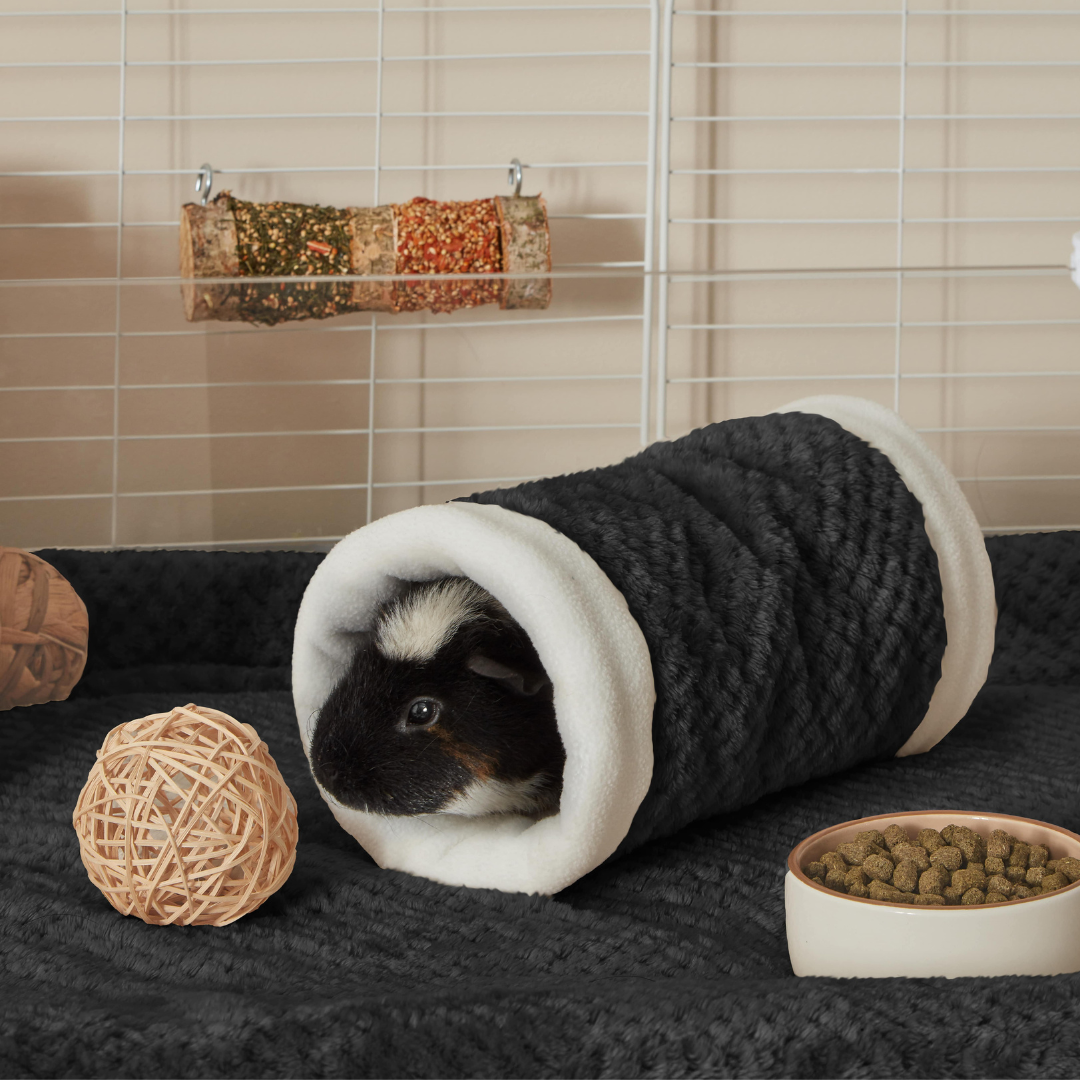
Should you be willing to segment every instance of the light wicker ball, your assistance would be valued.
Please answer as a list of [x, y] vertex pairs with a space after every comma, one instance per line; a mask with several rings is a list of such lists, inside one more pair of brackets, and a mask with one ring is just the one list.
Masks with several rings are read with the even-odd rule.
[[298, 835], [295, 801], [271, 755], [253, 727], [216, 710], [191, 704], [122, 724], [108, 734], [72, 814], [84, 864], [92, 881], [118, 911], [156, 925], [227, 925], [255, 909], [282, 886], [292, 872]]
[[44, 560], [22, 549], [0, 546], [0, 710], [66, 698], [82, 674], [86, 661], [89, 624], [86, 607], [66, 578]]

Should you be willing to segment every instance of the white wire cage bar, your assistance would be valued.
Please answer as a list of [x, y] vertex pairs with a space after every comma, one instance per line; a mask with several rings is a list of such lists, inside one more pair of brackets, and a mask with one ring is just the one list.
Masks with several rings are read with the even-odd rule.
[[[1070, 160], [1071, 127], [1080, 115], [1069, 110], [1070, 94], [1025, 92], [1012, 109], [986, 108], [973, 90], [968, 100], [953, 93], [951, 107], [930, 109], [924, 82], [914, 92], [909, 79], [936, 71], [946, 80], [973, 77], [979, 70], [1013, 79], [1023, 70], [1071, 69], [1078, 63], [1073, 57], [1046, 55], [1060, 22], [1039, 22], [1080, 14], [1080, 8], [917, 8], [903, 0], [885, 9], [762, 10], [747, 4], [734, 11], [693, 8], [690, 0], [665, 0], [661, 82], [658, 227], [659, 271], [656, 366], [656, 438], [686, 430], [685, 415], [713, 420], [741, 412], [727, 400], [692, 409], [703, 393], [774, 389], [789, 398], [831, 390], [881, 396], [887, 388], [893, 405], [942, 450], [941, 439], [1070, 436], [1078, 427], [1053, 421], [1053, 400], [1064, 386], [1080, 408], [1075, 347], [1052, 358], [1066, 363], [979, 366], [973, 361], [923, 371], [916, 335], [935, 333], [956, 341], [959, 335], [998, 333], [1059, 334], [1080, 325], [1080, 293], [1060, 296], [1057, 312], [999, 311], [982, 318], [960, 311], [928, 319], [918, 271], [905, 264], [905, 244], [918, 239], [918, 229], [960, 230], [1071, 227], [1080, 222], [1080, 197], [1059, 214], [1041, 212], [1039, 189], [1031, 189], [1023, 208], [995, 213], [958, 211], [935, 214], [913, 210], [912, 182], [959, 183], [999, 177], [1021, 184], [1076, 174], [1080, 161]], [[733, 307], [726, 318], [697, 318], [685, 290], [754, 280], [707, 266], [697, 273], [676, 273], [673, 246], [685, 252], [704, 228], [721, 238], [733, 230], [757, 229], [772, 237], [781, 229], [847, 229], [832, 236], [863, 237], [868, 229], [893, 230], [893, 270], [881, 267], [884, 237], [873, 248], [879, 254], [861, 275], [838, 273], [836, 280], [893, 281], [892, 317], [884, 316], [878, 294], [878, 317], [866, 318], [866, 310], [840, 318], [792, 318], [790, 311], [769, 311], [765, 318], [740, 318]], [[889, 213], [809, 214], [747, 212], [687, 213], [694, 201], [686, 184], [740, 179], [779, 183], [821, 178], [847, 183], [893, 181], [894, 199]], [[703, 21], [727, 27], [769, 25], [789, 18], [807, 26], [817, 19], [835, 20], [837, 31], [867, 16], [893, 29], [893, 56], [842, 57], [835, 60], [793, 55], [790, 36], [777, 39], [788, 58], [738, 54], [745, 44], [732, 29], [720, 43], [729, 55], [693, 56]], [[763, 131], [839, 125], [881, 132], [867, 161], [813, 162], [694, 161], [688, 148], [700, 145], [705, 133], [759, 128]], [[759, 71], [806, 79], [861, 69], [891, 73], [897, 106], [891, 112], [880, 109], [881, 95], [868, 98], [862, 111], [819, 108], [814, 84], [806, 83], [799, 109], [754, 109], [751, 94], [710, 85], [716, 100], [737, 105], [704, 110], [701, 77], [741, 78]], [[926, 160], [926, 130], [989, 130], [1017, 131], [1016, 124], [1060, 124], [1062, 141], [1049, 160]], [[1002, 384], [1046, 387], [1047, 423], [925, 422], [925, 387], [960, 414], [959, 390], [984, 386], [994, 393]], [[993, 25], [1042, 29], [1044, 56], [1008, 55], [1013, 37], [1031, 47], [1032, 33], [998, 36], [994, 55], [977, 55], [988, 39], [966, 39], [957, 29], [950, 47], [976, 49], [975, 55], [925, 55], [926, 33], [915, 41], [910, 34], [914, 18], [924, 27]], [[964, 485], [1047, 484], [1067, 488], [1077, 480], [1080, 447], [1072, 445], [1061, 458], [1061, 469], [977, 471], [951, 465]], [[1067, 282], [1065, 242], [1043, 266], [1007, 257], [996, 267], [967, 267], [971, 275], [1036, 275]], [[873, 363], [836, 367], [821, 359], [813, 340], [834, 341], [838, 333], [873, 342]], [[1073, 520], [984, 525], [988, 532], [1080, 526], [1080, 492], [1070, 488], [1066, 506]], [[792, 360], [789, 340], [808, 344], [815, 360], [801, 366]], [[892, 163], [875, 162], [891, 129], [895, 149]], [[721, 355], [720, 371], [693, 359], [695, 347], [700, 354]], [[722, 370], [741, 350], [749, 358], [733, 370]], [[891, 337], [892, 362], [887, 368], [882, 334]], [[683, 391], [676, 409], [683, 415], [673, 421], [671, 392]], [[763, 49], [761, 36], [746, 39], [745, 49]], [[766, 345], [753, 342], [774, 342], [775, 364]], [[945, 265], [925, 273], [952, 274]], [[686, 79], [699, 79], [691, 94]]]

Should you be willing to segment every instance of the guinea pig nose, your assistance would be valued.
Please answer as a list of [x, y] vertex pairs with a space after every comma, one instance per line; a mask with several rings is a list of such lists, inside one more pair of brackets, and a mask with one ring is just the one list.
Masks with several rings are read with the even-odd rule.
[[314, 771], [316, 775], [316, 779], [325, 786], [331, 785], [338, 779], [340, 774], [339, 769], [335, 765], [327, 763], [317, 763]]

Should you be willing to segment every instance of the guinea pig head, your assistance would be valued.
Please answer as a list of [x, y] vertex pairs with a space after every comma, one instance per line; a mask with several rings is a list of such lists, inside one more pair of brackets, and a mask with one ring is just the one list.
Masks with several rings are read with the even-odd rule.
[[565, 753], [557, 731], [551, 683], [526, 632], [490, 594], [467, 578], [445, 578], [412, 586], [377, 612], [373, 627], [319, 712], [310, 746], [311, 769], [318, 783], [343, 806], [390, 815], [453, 813], [470, 816], [513, 812], [541, 818], [558, 810]]

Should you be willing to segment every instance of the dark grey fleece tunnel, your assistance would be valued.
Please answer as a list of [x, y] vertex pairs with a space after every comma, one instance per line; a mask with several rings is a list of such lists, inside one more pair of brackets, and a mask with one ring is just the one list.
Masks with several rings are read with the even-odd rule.
[[[446, 881], [543, 892], [555, 891], [610, 855], [672, 833], [694, 820], [742, 807], [771, 791], [877, 758], [928, 749], [961, 717], [985, 676], [993, 639], [993, 592], [980, 533], [956, 483], [916, 435], [890, 411], [856, 399], [823, 398], [789, 407], [794, 410], [714, 424], [673, 442], [657, 444], [617, 465], [473, 495], [463, 502], [496, 507], [545, 524], [583, 553], [618, 591], [647, 646], [656, 701], [651, 714], [652, 765], [614, 831], [582, 862], [560, 870], [558, 845], [530, 852], [524, 871], [500, 883], [496, 847], [483, 859], [483, 829], [495, 840], [500, 825], [473, 819], [463, 827], [479, 833], [479, 872], [447, 869], [460, 839], [424, 856], [394, 856], [412, 845], [383, 820], [379, 837], [334, 813], [381, 862]], [[559, 722], [568, 751], [567, 786], [561, 818], [590, 813], [589, 800], [576, 801], [570, 761], [589, 752], [589, 741], [567, 736], [575, 676], [568, 675], [560, 692], [561, 662], [551, 656]], [[316, 692], [297, 699], [301, 728], [329, 691], [327, 670]], [[535, 824], [520, 822], [497, 842], [526, 844]], [[515, 595], [509, 610], [521, 621], [523, 599]], [[618, 735], [621, 707], [615, 702], [613, 724]], [[523, 603], [545, 604], [543, 591]], [[617, 768], [604, 782], [619, 785]]]
[[692, 820], [742, 807], [767, 792], [881, 756], [893, 756], [922, 720], [941, 671], [946, 635], [937, 559], [924, 528], [921, 506], [885, 456], [826, 417], [796, 413], [734, 420], [700, 429], [674, 442], [656, 444], [622, 464], [471, 496], [471, 501], [493, 503], [547, 522], [591, 556], [625, 598], [650, 647], [656, 695], [653, 729], [654, 777], [620, 850], [675, 831]]

